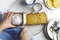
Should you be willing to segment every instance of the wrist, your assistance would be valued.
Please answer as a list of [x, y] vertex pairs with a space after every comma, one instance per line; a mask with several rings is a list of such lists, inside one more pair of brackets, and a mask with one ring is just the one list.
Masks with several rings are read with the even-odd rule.
[[1, 27], [3, 27], [1, 23], [0, 25], [0, 32], [4, 31], [3, 30], [3, 28]]
[[5, 29], [6, 29], [4, 24], [2, 22], [0, 25], [0, 32], [1, 32]]
[[0, 34], [3, 30], [0, 26]]

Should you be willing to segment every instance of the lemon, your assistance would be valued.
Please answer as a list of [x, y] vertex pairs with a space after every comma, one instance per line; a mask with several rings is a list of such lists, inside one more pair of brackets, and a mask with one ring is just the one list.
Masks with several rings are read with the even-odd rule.
[[60, 6], [60, 0], [53, 0], [53, 4], [55, 8], [59, 8]]
[[48, 7], [53, 8], [54, 8], [52, 0], [47, 0], [47, 2], [46, 3]]

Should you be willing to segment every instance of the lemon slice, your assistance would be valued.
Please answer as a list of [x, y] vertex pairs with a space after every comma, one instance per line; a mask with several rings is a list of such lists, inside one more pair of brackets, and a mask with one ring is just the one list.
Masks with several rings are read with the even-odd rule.
[[47, 0], [46, 3], [47, 7], [53, 9], [54, 9], [53, 1], [51, 0]]
[[59, 8], [60, 6], [60, 0], [53, 0], [53, 3], [55, 8]]

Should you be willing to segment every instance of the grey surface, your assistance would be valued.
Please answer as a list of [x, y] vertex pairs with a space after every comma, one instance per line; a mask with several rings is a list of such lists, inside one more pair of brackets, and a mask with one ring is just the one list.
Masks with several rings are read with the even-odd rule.
[[[41, 29], [45, 26], [43, 25], [34, 25], [32, 26], [28, 26], [28, 28], [30, 31], [34, 36], [35, 40], [47, 40], [44, 35], [43, 33], [43, 29]], [[9, 11], [22, 12], [33, 12], [33, 8], [31, 7], [34, 5], [28, 5], [30, 6], [22, 4], [21, 5], [21, 1], [16, 1], [15, 4], [14, 2], [12, 6], [11, 4]], [[45, 11], [43, 9], [40, 11]]]
[[33, 12], [32, 6], [29, 6], [24, 3], [21, 1], [17, 1], [11, 5], [9, 11], [13, 11], [22, 12]]

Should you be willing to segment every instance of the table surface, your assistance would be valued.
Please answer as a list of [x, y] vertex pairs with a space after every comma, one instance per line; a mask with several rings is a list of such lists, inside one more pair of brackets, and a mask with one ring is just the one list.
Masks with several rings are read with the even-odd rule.
[[[22, 11], [26, 12], [29, 11], [27, 12], [32, 12], [33, 10], [29, 5], [28, 8], [26, 4], [26, 6], [20, 4], [19, 1], [19, 0], [18, 1], [14, 0], [13, 1], [11, 0], [1, 0], [0, 3], [0, 11], [4, 12], [9, 9], [9, 11], [19, 11], [24, 12]], [[41, 1], [42, 0], [37, 1], [39, 0], [35, 1], [41, 3], [43, 7], [41, 11], [45, 11], [47, 16], [48, 21], [52, 20], [53, 19], [60, 19], [60, 9], [53, 10], [49, 10], [45, 5], [44, 7], [44, 3], [43, 0]], [[41, 25], [35, 25], [37, 26], [29, 27], [29, 28], [33, 34], [36, 34], [37, 32], [39, 34], [35, 35], [34, 38], [35, 36], [35, 40], [47, 40], [44, 35], [43, 32], [43, 28], [42, 30], [43, 26]], [[13, 5], [11, 4], [15, 1], [17, 2], [13, 4]], [[38, 30], [41, 30], [39, 32], [41, 32], [39, 33], [38, 32]], [[10, 8], [10, 6], [11, 6], [11, 7]], [[33, 29], [33, 30], [32, 31], [32, 29]]]

